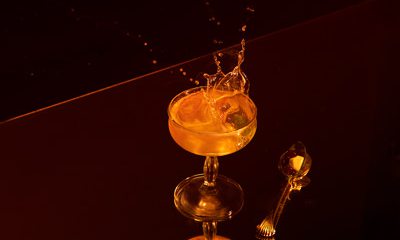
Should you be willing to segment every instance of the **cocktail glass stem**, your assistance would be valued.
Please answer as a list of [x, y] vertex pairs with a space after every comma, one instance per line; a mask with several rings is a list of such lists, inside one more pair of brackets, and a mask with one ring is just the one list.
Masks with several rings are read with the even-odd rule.
[[[203, 191], [206, 191], [208, 195], [209, 194], [214, 194], [216, 190], [215, 185], [216, 187], [216, 180], [218, 176], [218, 170], [219, 166], [218, 159], [216, 156], [207, 156], [205, 160], [203, 168], [204, 176]], [[217, 222], [215, 221], [206, 221], [202, 223], [203, 230], [203, 234], [206, 240], [213, 240], [216, 235], [217, 231]]]
[[217, 222], [215, 221], [209, 221], [207, 222], [203, 222], [202, 224], [203, 230], [203, 234], [206, 240], [213, 240], [216, 235], [217, 231]]
[[215, 187], [217, 176], [218, 178], [218, 170], [219, 166], [218, 159], [216, 156], [207, 156], [205, 160], [203, 169], [204, 175], [204, 186], [207, 188], [212, 189]]

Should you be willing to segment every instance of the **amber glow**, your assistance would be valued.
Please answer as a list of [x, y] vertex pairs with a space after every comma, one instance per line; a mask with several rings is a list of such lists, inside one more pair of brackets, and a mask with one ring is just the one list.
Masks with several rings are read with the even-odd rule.
[[293, 170], [300, 171], [302, 167], [304, 161], [304, 157], [299, 155], [296, 156], [290, 159], [289, 164]]
[[198, 88], [198, 90], [183, 97], [172, 103], [170, 110], [169, 128], [172, 137], [180, 146], [190, 152], [204, 156], [220, 156], [230, 154], [237, 151], [245, 146], [255, 134], [256, 128], [256, 122], [255, 118], [256, 112], [256, 108], [253, 102], [245, 94], [220, 91], [213, 91], [214, 103], [210, 104], [203, 91]]

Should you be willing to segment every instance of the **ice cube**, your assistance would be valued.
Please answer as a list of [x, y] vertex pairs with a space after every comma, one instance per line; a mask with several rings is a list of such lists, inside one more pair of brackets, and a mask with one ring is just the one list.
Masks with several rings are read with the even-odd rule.
[[249, 120], [247, 116], [241, 107], [239, 107], [239, 108], [237, 111], [230, 113], [226, 115], [225, 124], [230, 124], [233, 129], [236, 130], [245, 127], [249, 122]]
[[217, 101], [218, 112], [222, 121], [222, 124], [231, 131], [239, 129], [247, 125], [249, 121], [248, 115], [244, 110], [248, 104], [248, 100], [244, 95], [240, 94], [236, 94], [222, 98]]

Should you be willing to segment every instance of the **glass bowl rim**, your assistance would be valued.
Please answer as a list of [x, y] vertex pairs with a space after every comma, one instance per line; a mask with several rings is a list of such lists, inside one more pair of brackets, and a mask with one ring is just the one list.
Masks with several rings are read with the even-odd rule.
[[254, 114], [252, 119], [244, 126], [238, 129], [226, 132], [220, 132], [200, 131], [195, 131], [191, 129], [185, 127], [180, 124], [171, 116], [170, 111], [172, 107], [174, 102], [176, 102], [176, 99], [184, 97], [181, 95], [188, 95], [195, 92], [200, 91], [203, 89], [207, 89], [207, 86], [200, 86], [188, 89], [187, 89], [177, 94], [170, 102], [167, 109], [168, 113], [168, 117], [169, 119], [168, 121], [177, 126], [191, 132], [195, 134], [201, 134], [218, 135], [231, 134], [239, 131], [255, 123], [257, 119], [257, 108], [255, 104], [251, 98], [248, 95], [244, 94], [246, 97], [254, 107]]

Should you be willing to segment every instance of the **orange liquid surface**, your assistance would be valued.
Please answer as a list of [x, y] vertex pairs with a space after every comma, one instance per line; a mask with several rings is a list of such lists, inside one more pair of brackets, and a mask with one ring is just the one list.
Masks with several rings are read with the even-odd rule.
[[237, 151], [244, 147], [251, 139], [254, 135], [256, 130], [256, 108], [254, 104], [247, 95], [237, 92], [215, 90], [211, 90], [206, 94], [205, 89], [189, 94], [175, 101], [170, 108], [169, 128], [172, 137], [180, 146], [188, 151], [198, 155], [207, 156], [220, 156], [229, 154]]

